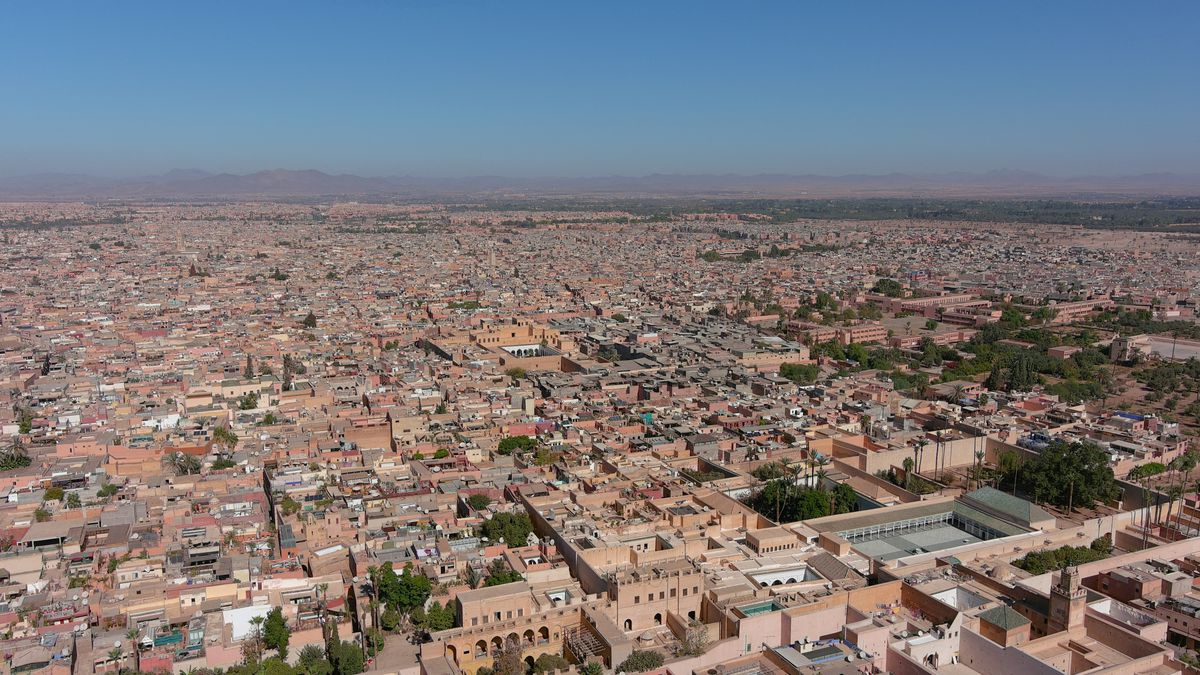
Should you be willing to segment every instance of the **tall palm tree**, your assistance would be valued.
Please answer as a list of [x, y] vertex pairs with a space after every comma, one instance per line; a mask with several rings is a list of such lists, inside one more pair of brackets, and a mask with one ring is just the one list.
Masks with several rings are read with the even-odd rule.
[[914, 466], [914, 459], [906, 457], [902, 463], [903, 468], [905, 472], [905, 483], [904, 488], [908, 491], [911, 481], [911, 476]]
[[935, 463], [935, 470], [938, 474], [939, 482], [944, 482], [945, 469], [948, 462], [948, 450], [944, 438], [944, 431], [937, 432], [937, 445], [940, 449], [940, 464]]
[[[1169, 500], [1167, 506], [1167, 512], [1165, 522], [1166, 523], [1165, 527], [1169, 529], [1170, 527], [1172, 512], [1174, 508], [1174, 502], [1180, 498], [1184, 491], [1182, 485], [1170, 485], [1166, 491]], [[1182, 512], [1182, 505], [1179, 511]]]
[[823, 471], [831, 462], [829, 458], [823, 455], [818, 455], [816, 459], [816, 464], [819, 472]]
[[1012, 494], [1015, 495], [1020, 465], [1020, 458], [1016, 451], [1010, 450], [1004, 450], [999, 455], [997, 459], [998, 469], [1001, 474], [1006, 474], [1011, 472], [1013, 476]]
[[926, 438], [922, 437], [915, 441], [915, 448], [916, 464], [915, 471], [920, 475], [922, 468], [923, 453], [925, 448], [931, 442]]

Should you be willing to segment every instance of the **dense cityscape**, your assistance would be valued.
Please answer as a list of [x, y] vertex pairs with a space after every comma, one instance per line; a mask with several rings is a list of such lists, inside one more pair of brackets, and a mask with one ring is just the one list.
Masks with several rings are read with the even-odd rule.
[[1171, 231], [936, 219], [795, 219], [667, 204], [652, 216], [619, 202], [522, 207], [443, 201], [12, 202], [1, 205], [0, 352], [3, 356], [1, 560], [5, 672], [509, 675], [558, 672], [775, 673], [1177, 673], [1194, 666], [1200, 632], [1200, 501], [1195, 440], [1200, 424], [1197, 237]]

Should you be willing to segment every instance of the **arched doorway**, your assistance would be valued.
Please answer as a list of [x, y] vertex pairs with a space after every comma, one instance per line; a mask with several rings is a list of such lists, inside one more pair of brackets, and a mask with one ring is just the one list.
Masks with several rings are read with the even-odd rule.
[[688, 612], [688, 616], [689, 620], [695, 620], [696, 618], [696, 612], [697, 611], [693, 610]]
[[550, 634], [548, 627], [542, 626], [538, 632], [539, 644], [549, 644]]
[[457, 650], [454, 645], [448, 644], [446, 649], [448, 658], [456, 664], [458, 663], [457, 656]]
[[632, 630], [632, 623], [631, 619], [626, 619], [624, 623], [624, 628], [627, 632], [628, 631]]
[[479, 640], [475, 646], [475, 658], [483, 658], [487, 656], [487, 643], [483, 640]]
[[529, 629], [524, 632], [523, 639], [526, 646], [533, 646], [535, 643], [535, 635], [533, 630]]
[[654, 620], [656, 625], [662, 625], [662, 614], [657, 612], [654, 616]]

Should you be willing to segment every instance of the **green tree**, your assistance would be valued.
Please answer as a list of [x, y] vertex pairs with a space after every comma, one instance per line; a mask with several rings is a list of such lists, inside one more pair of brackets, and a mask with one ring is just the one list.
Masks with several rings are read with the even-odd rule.
[[779, 375], [799, 385], [806, 385], [811, 384], [816, 381], [819, 375], [819, 369], [816, 365], [810, 364], [782, 363], [779, 369]]
[[663, 665], [664, 661], [662, 654], [653, 651], [641, 650], [634, 650], [630, 654], [623, 662], [616, 667], [617, 672], [643, 672], [659, 668]]
[[333, 675], [333, 668], [327, 659], [325, 650], [316, 645], [306, 645], [299, 652], [295, 669], [296, 675]]
[[238, 444], [239, 440], [237, 436], [225, 426], [219, 426], [214, 429], [213, 436], [213, 442], [228, 448], [233, 448]]
[[533, 667], [533, 672], [538, 674], [551, 673], [568, 668], [570, 664], [568, 661], [558, 654], [546, 653], [537, 657]]
[[1042, 450], [1037, 457], [1025, 464], [1022, 473], [1027, 490], [1037, 499], [1062, 507], [1073, 508], [1078, 506], [1089, 508], [1100, 502], [1105, 502], [1116, 498], [1118, 491], [1108, 457], [1099, 447], [1090, 442], [1075, 442], [1055, 441]]
[[262, 655], [265, 648], [265, 643], [263, 637], [263, 631], [264, 617], [259, 616], [251, 618], [251, 629], [249, 634], [242, 642], [242, 648], [243, 664], [248, 665], [257, 666], [261, 660]]
[[888, 278], [884, 278], [878, 280], [871, 289], [873, 293], [881, 294], [890, 297], [900, 297], [903, 292], [903, 288], [901, 284], [895, 280]]
[[832, 489], [832, 496], [834, 504], [833, 512], [839, 514], [857, 511], [859, 508], [858, 496], [854, 489], [847, 483], [839, 483]]
[[276, 649], [280, 658], [286, 660], [291, 633], [283, 617], [281, 608], [275, 607], [267, 614], [263, 630], [263, 638], [265, 645], [269, 648]]
[[469, 496], [466, 501], [471, 508], [475, 510], [482, 510], [488, 507], [492, 503], [492, 499], [487, 494], [477, 493]]
[[387, 562], [377, 570], [376, 577], [376, 585], [379, 597], [387, 607], [402, 612], [410, 612], [415, 608], [423, 606], [432, 591], [432, 583], [422, 575], [412, 573], [410, 567], [405, 567], [400, 575], [396, 574], [391, 563]]
[[329, 657], [334, 670], [334, 675], [356, 675], [364, 670], [365, 662], [362, 650], [354, 642], [342, 641], [333, 645], [330, 651]]
[[14, 438], [10, 446], [0, 453], [0, 471], [6, 471], [30, 466], [32, 462], [19, 438]]
[[503, 455], [509, 455], [518, 450], [524, 452], [532, 451], [536, 445], [536, 440], [526, 435], [519, 435], [504, 438], [499, 443], [497, 449], [498, 454]]
[[394, 632], [399, 627], [403, 620], [403, 615], [395, 609], [387, 608], [380, 615], [380, 623], [383, 629], [389, 632]]
[[[33, 419], [32, 411], [27, 408], [21, 408], [18, 417], [18, 430], [21, 435], [25, 435], [30, 433], [32, 429]], [[47, 354], [47, 359], [49, 359], [49, 354]], [[48, 367], [44, 373], [48, 372]]]
[[490, 587], [523, 581], [524, 577], [518, 572], [512, 569], [506, 564], [502, 558], [498, 558], [493, 561], [489, 567], [489, 572], [484, 584], [485, 587]]
[[77, 492], [72, 492], [67, 494], [66, 499], [66, 506], [71, 509], [77, 509], [82, 506], [81, 499]]
[[178, 451], [167, 454], [166, 462], [177, 474], [182, 475], [198, 474], [202, 466], [199, 457]]
[[1019, 454], [1015, 450], [1008, 449], [1000, 452], [997, 458], [997, 468], [1000, 475], [1006, 478], [1011, 477], [1012, 485], [1012, 494], [1016, 494], [1018, 476], [1022, 462]]
[[533, 526], [529, 516], [524, 513], [515, 514], [509, 513], [496, 513], [481, 525], [482, 534], [494, 543], [502, 540], [510, 547], [520, 547], [526, 545], [528, 536], [533, 530]]
[[751, 475], [762, 481], [768, 481], [784, 477], [786, 474], [784, 467], [777, 462], [769, 462], [755, 468], [751, 471]]
[[422, 625], [428, 632], [435, 632], [449, 629], [454, 627], [455, 619], [455, 611], [449, 606], [444, 606], [439, 602], [435, 601], [424, 611]]
[[53, 486], [46, 489], [43, 498], [48, 501], [62, 501], [65, 494], [63, 488], [57, 486]]
[[283, 515], [288, 516], [295, 514], [301, 509], [301, 504], [295, 500], [289, 495], [285, 495], [279, 504], [279, 508]]

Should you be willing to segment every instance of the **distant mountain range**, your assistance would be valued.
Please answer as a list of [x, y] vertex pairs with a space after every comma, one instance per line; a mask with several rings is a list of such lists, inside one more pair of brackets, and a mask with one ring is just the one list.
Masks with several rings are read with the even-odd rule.
[[352, 197], [454, 197], [520, 198], [544, 196], [785, 197], [1063, 197], [1084, 198], [1200, 195], [1200, 175], [1155, 173], [1115, 177], [1103, 176], [1056, 178], [1026, 171], [1000, 170], [978, 173], [813, 175], [769, 174], [750, 175], [660, 174], [633, 177], [611, 176], [580, 178], [517, 178], [494, 176], [439, 178], [403, 176], [377, 177], [325, 173], [314, 170], [268, 170], [248, 174], [212, 173], [192, 169], [136, 178], [114, 179], [81, 174], [48, 173], [0, 178], [0, 199], [51, 199], [55, 200], [255, 198]]

